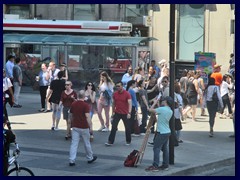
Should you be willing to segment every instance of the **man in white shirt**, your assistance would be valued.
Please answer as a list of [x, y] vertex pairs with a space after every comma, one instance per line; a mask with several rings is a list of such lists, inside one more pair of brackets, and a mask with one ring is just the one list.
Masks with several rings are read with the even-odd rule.
[[127, 73], [124, 74], [121, 81], [122, 82], [125, 89], [126, 89], [126, 88], [128, 81], [132, 80], [133, 72], [133, 70], [131, 66], [128, 68], [128, 69]]

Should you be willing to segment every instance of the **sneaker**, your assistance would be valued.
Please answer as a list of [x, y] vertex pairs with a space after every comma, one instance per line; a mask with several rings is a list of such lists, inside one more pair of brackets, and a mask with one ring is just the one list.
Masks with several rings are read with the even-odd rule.
[[97, 156], [93, 156], [93, 159], [87, 162], [89, 163], [89, 164], [94, 162], [97, 158]]
[[128, 142], [124, 145], [129, 146], [130, 146], [131, 143], [128, 143]]
[[145, 136], [145, 133], [140, 133], [140, 135]]
[[169, 166], [167, 165], [163, 165], [159, 167], [159, 169], [167, 171], [168, 169], [169, 171]]
[[183, 143], [183, 141], [182, 140], [178, 140], [178, 143]]
[[209, 137], [213, 137], [213, 132], [209, 132]]
[[50, 129], [54, 131], [56, 129], [53, 127]]
[[229, 137], [231, 138], [235, 138], [235, 135], [230, 135]]
[[106, 142], [105, 145], [107, 146], [111, 146], [114, 145], [108, 142]]
[[159, 168], [154, 166], [150, 166], [144, 170], [147, 171], [158, 172], [159, 170]]
[[55, 131], [61, 130], [58, 128], [54, 128]]
[[109, 132], [109, 128], [105, 127], [106, 128], [102, 129], [102, 132]]
[[75, 163], [71, 163], [70, 161], [69, 166], [75, 166]]
[[22, 106], [23, 105], [15, 104], [12, 106], [15, 108], [21, 108]]
[[94, 138], [94, 136], [92, 135], [90, 135], [90, 142], [93, 142]]
[[38, 110], [40, 112], [44, 112], [46, 110], [43, 108]]
[[139, 134], [131, 134], [131, 136], [135, 137], [139, 137], [141, 135]]
[[101, 131], [106, 128], [103, 126], [101, 126], [98, 130], [99, 131]]
[[51, 112], [51, 110], [45, 110], [44, 113]]
[[149, 147], [150, 146], [154, 146], [154, 142], [148, 142]]

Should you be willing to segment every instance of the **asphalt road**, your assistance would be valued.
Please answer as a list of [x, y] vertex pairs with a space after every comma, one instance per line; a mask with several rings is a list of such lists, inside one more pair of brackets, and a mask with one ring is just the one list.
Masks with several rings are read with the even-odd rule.
[[195, 175], [197, 176], [235, 176], [235, 164], [230, 165], [226, 166], [225, 166], [210, 170], [210, 171], [203, 172], [200, 174]]

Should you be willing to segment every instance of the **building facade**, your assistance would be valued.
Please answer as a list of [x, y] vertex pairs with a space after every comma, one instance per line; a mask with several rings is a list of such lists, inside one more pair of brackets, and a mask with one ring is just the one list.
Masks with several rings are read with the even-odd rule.
[[[150, 59], [154, 59], [157, 61], [164, 59], [169, 60], [169, 40], [170, 14], [170, 4], [3, 4], [3, 11], [5, 15], [12, 14], [18, 14], [20, 19], [31, 19], [35, 18], [39, 19], [74, 20], [103, 21], [123, 21], [133, 23], [133, 31], [137, 28], [141, 37], [153, 37], [159, 40], [149, 42], [149, 53]], [[235, 52], [235, 6], [231, 4], [177, 4], [175, 12], [175, 59], [178, 64], [194, 64], [195, 60], [194, 52], [210, 52], [215, 53], [217, 63], [222, 65], [222, 71], [226, 72], [229, 65], [230, 54]], [[135, 36], [133, 32], [131, 36]]]

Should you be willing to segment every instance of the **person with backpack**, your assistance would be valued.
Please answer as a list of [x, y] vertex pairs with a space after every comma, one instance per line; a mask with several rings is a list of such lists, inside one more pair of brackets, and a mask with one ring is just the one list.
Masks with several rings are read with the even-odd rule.
[[[204, 93], [205, 98], [204, 99], [205, 101], [203, 102], [207, 105], [207, 109], [209, 114], [209, 122], [210, 128], [209, 137], [213, 137], [213, 129], [215, 121], [216, 114], [218, 110], [218, 104], [219, 102], [222, 109], [223, 107], [223, 103], [220, 92], [219, 88], [216, 84], [215, 86], [215, 79], [210, 77], [208, 83], [207, 88], [206, 86], [206, 91]], [[213, 97], [214, 93], [218, 94], [217, 95], [217, 102]]]
[[[98, 87], [99, 93], [100, 95], [97, 106], [98, 108], [98, 117], [100, 121], [101, 125], [101, 127], [97, 130], [103, 132], [108, 132], [110, 123], [109, 125], [110, 120], [109, 115], [110, 108], [112, 97], [113, 90], [114, 84], [112, 80], [107, 73], [108, 72], [103, 71], [100, 75], [100, 83]], [[105, 124], [102, 115], [102, 111], [104, 108], [106, 121]]]

